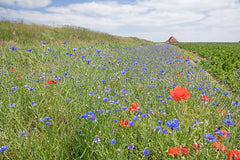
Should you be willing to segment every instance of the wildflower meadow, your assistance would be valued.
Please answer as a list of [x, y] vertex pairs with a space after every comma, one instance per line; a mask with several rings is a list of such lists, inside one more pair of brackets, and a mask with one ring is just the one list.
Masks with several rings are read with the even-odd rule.
[[0, 85], [1, 89], [0, 108], [0, 159], [165, 159], [240, 159], [240, 111], [239, 96], [229, 92], [212, 78], [199, 63], [195, 62], [179, 49], [169, 44], [159, 44], [143, 45], [135, 47], [122, 47], [121, 45], [114, 47], [105, 42], [93, 43], [89, 46], [73, 45], [66, 42], [55, 46], [45, 41], [33, 46], [25, 45], [17, 47], [12, 45], [1, 47], [0, 53], [1, 63]]

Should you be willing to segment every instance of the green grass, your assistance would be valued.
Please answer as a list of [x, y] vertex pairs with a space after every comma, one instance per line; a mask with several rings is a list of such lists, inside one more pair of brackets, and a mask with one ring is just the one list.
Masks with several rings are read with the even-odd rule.
[[[227, 131], [231, 134], [221, 140], [215, 138], [231, 150], [239, 150], [239, 140], [240, 130], [237, 124], [240, 120], [240, 107], [232, 104], [238, 100], [235, 94], [224, 95], [225, 91], [223, 87], [215, 83], [213, 78], [197, 64], [185, 61], [187, 55], [180, 50], [167, 44], [157, 45], [143, 45], [144, 41], [128, 38], [119, 38], [125, 41], [106, 40], [109, 34], [98, 40], [86, 40], [81, 43], [74, 41], [57, 38], [63, 36], [59, 33], [53, 36], [50, 28], [44, 26], [45, 32], [54, 37], [53, 41], [39, 38], [34, 42], [23, 43], [20, 39], [27, 38], [19, 36], [17, 40], [4, 40], [0, 51], [1, 67], [0, 82], [1, 93], [0, 104], [0, 146], [7, 145], [8, 149], [0, 154], [0, 159], [182, 159], [182, 155], [168, 155], [168, 151], [172, 145], [174, 147], [187, 146], [190, 150], [189, 156], [184, 159], [227, 159], [226, 152], [216, 151], [211, 142], [206, 143], [205, 133], [213, 133], [217, 127]], [[170, 98], [169, 90], [174, 86], [182, 86], [192, 93], [187, 101], [176, 101]], [[217, 109], [224, 109], [233, 115], [234, 125], [229, 126], [222, 121], [228, 117], [217, 112]], [[123, 106], [129, 107], [133, 102], [138, 102], [142, 114], [122, 110]], [[166, 123], [176, 117], [179, 121], [179, 130], [171, 130]], [[133, 126], [122, 128], [119, 123], [122, 119], [136, 122]], [[204, 91], [210, 99], [206, 105], [200, 101]], [[195, 142], [201, 143], [201, 151], [194, 151], [191, 145]], [[17, 50], [13, 51], [9, 49], [12, 41], [16, 42]], [[166, 129], [168, 134], [162, 134], [160, 130], [156, 130], [156, 126], [160, 126], [162, 130]], [[50, 80], [57, 80], [57, 84], [45, 84]], [[89, 111], [94, 111], [95, 120], [91, 119]], [[150, 151], [149, 155], [143, 155], [143, 148]], [[49, 116], [50, 125], [46, 125], [45, 117]], [[25, 137], [20, 135], [21, 130], [28, 132]], [[132, 150], [127, 149], [131, 143], [136, 147]], [[47, 41], [46, 47], [41, 47], [42, 41]], [[83, 114], [88, 114], [88, 118], [79, 118]], [[95, 137], [99, 137], [100, 141], [94, 144]], [[116, 139], [116, 144], [111, 144], [110, 139]], [[110, 101], [103, 101], [104, 97], [108, 97]], [[133, 120], [133, 116], [139, 116], [138, 120]], [[33, 26], [25, 25], [28, 27], [38, 28], [40, 26]], [[200, 122], [193, 125], [193, 120]], [[14, 28], [20, 32], [25, 33], [18, 28]], [[181, 59], [177, 58], [180, 53], [182, 55]], [[93, 60], [89, 64], [86, 59]], [[123, 69], [127, 69], [126, 73], [122, 73]], [[146, 118], [140, 117], [146, 113]], [[13, 68], [17, 72], [10, 72]], [[65, 40], [67, 45], [62, 45]], [[23, 25], [25, 24], [11, 24], [14, 25]], [[52, 51], [47, 50], [48, 46]], [[91, 96], [91, 92], [96, 93]], [[159, 119], [163, 123], [158, 123]], [[118, 123], [114, 122], [117, 118]], [[73, 51], [74, 47], [78, 49]], [[29, 48], [33, 50], [28, 52]], [[54, 28], [61, 30], [62, 28]]]
[[30, 25], [22, 23], [14, 23], [7, 21], [2, 21], [0, 24], [0, 46], [11, 45], [19, 47], [26, 45], [29, 47], [29, 45], [33, 46], [40, 45], [44, 41], [52, 45], [60, 45], [64, 42], [67, 42], [72, 45], [79, 46], [83, 47], [83, 46], [87, 47], [92, 44], [97, 43], [105, 42], [107, 47], [118, 47], [119, 43], [122, 46], [132, 46], [130, 45], [138, 46], [146, 44], [153, 44], [153, 42], [141, 39], [134, 37], [128, 37], [130, 38], [125, 37], [115, 36], [104, 33], [92, 31], [85, 28], [68, 26], [65, 26], [61, 28], [52, 27], [48, 26]]
[[240, 95], [240, 61], [239, 63], [240, 55], [240, 44], [238, 43], [180, 43], [176, 44], [173, 44], [187, 50], [191, 51], [196, 54], [189, 53], [197, 58], [197, 54], [202, 57], [200, 60], [201, 65], [202, 65], [208, 69], [211, 74], [218, 80], [225, 84], [227, 84], [230, 89], [236, 94]]

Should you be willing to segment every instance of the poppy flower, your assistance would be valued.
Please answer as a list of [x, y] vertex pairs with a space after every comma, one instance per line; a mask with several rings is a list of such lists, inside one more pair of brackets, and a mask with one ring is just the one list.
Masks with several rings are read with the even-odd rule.
[[[190, 149], [189, 149], [185, 146], [180, 146], [180, 148], [182, 156], [185, 156], [183, 155], [188, 156], [189, 156]], [[188, 153], [188, 155], [186, 154], [184, 153]]]
[[120, 126], [125, 127], [127, 126], [128, 128], [129, 125], [127, 120], [126, 119], [124, 123], [124, 119], [121, 119], [120, 123], [119, 124]]
[[57, 80], [54, 80], [53, 83], [56, 84], [57, 82]]
[[237, 124], [240, 128], [240, 122], [239, 122]]
[[191, 58], [187, 57], [188, 60]]
[[173, 89], [174, 90], [170, 89], [170, 94], [173, 99], [177, 101], [180, 101], [181, 99], [186, 100], [190, 97], [191, 92], [189, 92], [183, 87], [177, 86]]
[[11, 72], [16, 72], [16, 70], [14, 69], [12, 69]]
[[179, 58], [181, 58], [181, 55], [179, 55]]
[[52, 80], [47, 80], [47, 83], [46, 81], [45, 85], [50, 84], [52, 84]]
[[234, 150], [230, 150], [229, 152], [228, 150], [227, 156], [230, 160], [234, 160], [235, 157], [235, 160], [240, 160], [240, 151]]
[[17, 77], [21, 77], [22, 76], [18, 74]]
[[168, 150], [168, 155], [176, 155], [180, 154], [180, 148], [178, 147], [174, 147], [170, 146], [172, 147]]
[[225, 113], [227, 112], [223, 109], [224, 110], [218, 109], [217, 108], [217, 112], [221, 113], [223, 115], [227, 114]]
[[222, 142], [215, 142], [215, 143], [211, 145], [218, 150], [217, 151], [221, 150], [219, 151], [225, 151], [228, 149], [222, 144], [220, 143]]
[[136, 111], [140, 109], [140, 107], [138, 107], [138, 103], [136, 102], [135, 102], [129, 107], [129, 111], [133, 111], [132, 112]]
[[201, 103], [208, 104], [210, 98], [209, 98], [205, 95], [203, 95], [201, 101], [203, 102]]
[[192, 146], [194, 151], [198, 150], [202, 150], [200, 148], [200, 144], [197, 142], [193, 143]]

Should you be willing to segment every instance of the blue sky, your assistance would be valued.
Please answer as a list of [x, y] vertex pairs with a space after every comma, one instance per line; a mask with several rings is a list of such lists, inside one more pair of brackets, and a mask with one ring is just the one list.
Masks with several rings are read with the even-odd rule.
[[137, 37], [157, 42], [161, 42], [165, 41], [172, 35], [178, 40], [184, 42], [236, 42], [240, 41], [240, 0], [153, 0], [64, 0], [43, 0], [39, 1], [31, 0], [0, 0], [0, 16], [1, 20], [5, 20], [18, 21], [22, 20], [26, 23], [44, 24], [47, 25], [60, 27], [64, 25], [78, 26], [115, 35]]

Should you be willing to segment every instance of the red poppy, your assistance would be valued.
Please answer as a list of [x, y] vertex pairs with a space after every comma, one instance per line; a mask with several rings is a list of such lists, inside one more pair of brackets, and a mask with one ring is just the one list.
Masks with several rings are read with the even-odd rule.
[[[189, 156], [190, 149], [189, 149], [185, 146], [180, 146], [180, 148], [182, 156], [183, 156], [186, 155], [184, 156]], [[187, 153], [189, 154], [184, 154]]]
[[57, 80], [54, 80], [53, 83], [56, 84], [57, 82]]
[[137, 106], [139, 105], [137, 104], [139, 103], [135, 102], [129, 107], [129, 111], [133, 111], [131, 112], [136, 111], [141, 108]]
[[12, 69], [11, 72], [16, 72], [16, 70], [14, 69]]
[[217, 151], [221, 150], [219, 151], [226, 151], [228, 149], [222, 144], [220, 143], [222, 142], [214, 142], [216, 143], [212, 144], [215, 149], [216, 147]]
[[240, 122], [239, 122], [237, 124], [240, 128]]
[[230, 160], [234, 160], [235, 157], [235, 160], [240, 160], [240, 151], [234, 150], [230, 150], [229, 152], [228, 150], [227, 156]]
[[224, 110], [218, 109], [217, 108], [217, 112], [221, 113], [223, 115], [227, 114], [225, 113], [227, 112], [223, 109]]
[[125, 127], [127, 126], [128, 128], [129, 125], [127, 120], [126, 119], [124, 123], [124, 119], [121, 119], [121, 122], [119, 124], [120, 126]]
[[202, 102], [203, 103], [208, 104], [210, 98], [209, 98], [205, 95], [203, 95], [201, 100]]
[[50, 84], [52, 84], [52, 80], [47, 80], [47, 84], [46, 82], [45, 85]]
[[181, 155], [183, 156], [187, 154], [184, 153], [188, 153], [188, 157], [189, 155], [190, 149], [189, 149], [185, 146], [180, 146], [180, 148], [178, 147], [174, 147], [170, 146], [172, 147], [168, 150], [168, 155], [179, 155], [181, 151]]
[[170, 146], [172, 147], [168, 150], [168, 155], [176, 155], [180, 154], [180, 148], [178, 147], [174, 147]]
[[179, 55], [179, 58], [181, 58], [181, 55]]
[[18, 74], [17, 77], [21, 77], [22, 76]]
[[202, 150], [200, 148], [200, 144], [197, 142], [193, 143], [192, 146], [194, 151], [198, 150]]
[[187, 57], [188, 60], [191, 58]]
[[183, 87], [177, 86], [173, 89], [174, 90], [170, 89], [170, 94], [173, 99], [177, 101], [180, 101], [181, 99], [186, 100], [189, 98], [190, 98], [190, 96], [191, 92], [189, 92]]

